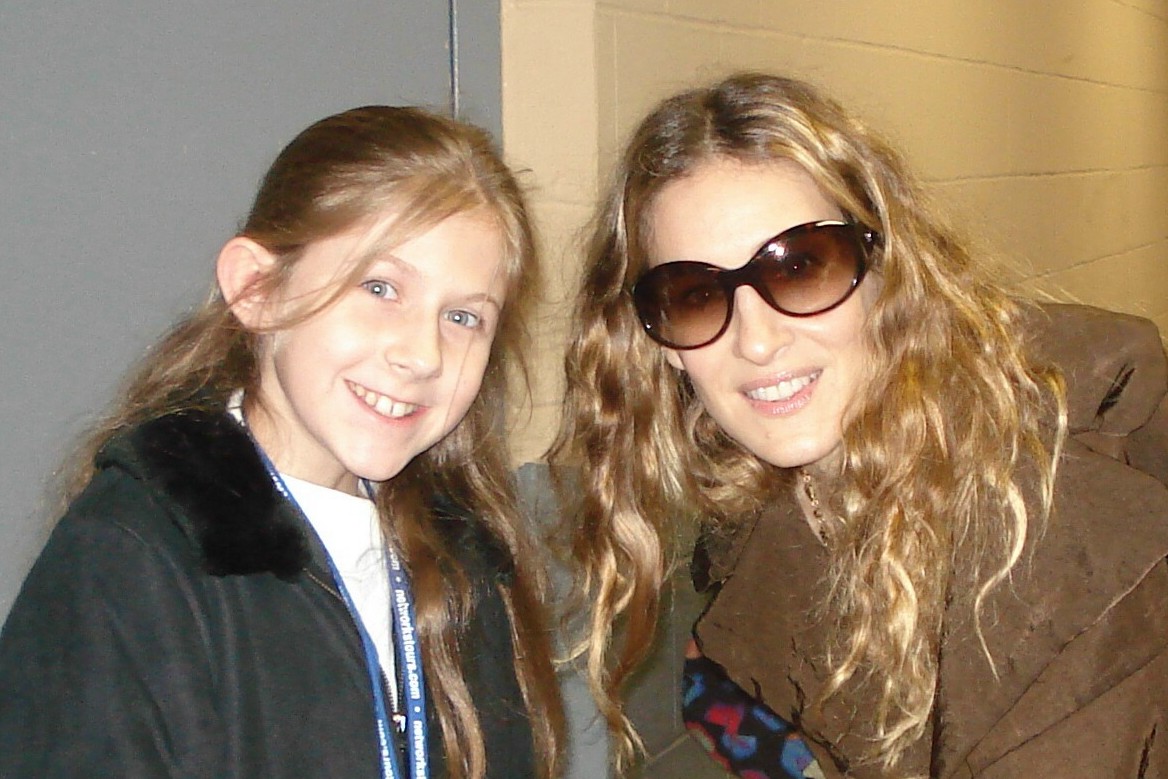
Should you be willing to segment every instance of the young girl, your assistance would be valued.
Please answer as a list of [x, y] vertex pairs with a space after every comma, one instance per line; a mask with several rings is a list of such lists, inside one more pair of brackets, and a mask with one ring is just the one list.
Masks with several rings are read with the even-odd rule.
[[537, 279], [532, 237], [520, 191], [482, 131], [415, 109], [370, 106], [331, 116], [309, 127], [283, 150], [264, 179], [246, 224], [217, 257], [217, 287], [208, 302], [159, 344], [92, 439], [68, 509], [26, 581], [0, 636], [0, 777], [309, 777], [551, 777], [556, 771], [563, 722], [541, 607], [544, 585], [518, 516], [502, 439], [506, 361], [520, 358], [524, 305]]
[[[1168, 377], [1162, 344], [1150, 322], [1079, 307], [1036, 309], [1006, 295], [988, 268], [929, 208], [898, 156], [857, 121], [805, 83], [748, 73], [667, 99], [642, 122], [628, 146], [597, 220], [567, 360], [569, 389], [558, 454], [583, 461], [584, 500], [574, 549], [596, 601], [588, 659], [595, 688], [611, 725], [627, 734], [618, 689], [649, 643], [674, 523], [693, 516], [710, 520], [695, 568], [714, 596], [695, 629], [701, 651], [737, 684], [739, 697], [712, 719], [689, 705], [722, 685], [692, 652], [686, 711], [746, 776], [1168, 777]], [[627, 614], [627, 638], [613, 665], [606, 658], [613, 617]], [[778, 739], [769, 763], [751, 762], [764, 738]], [[816, 761], [796, 759], [805, 744]]]

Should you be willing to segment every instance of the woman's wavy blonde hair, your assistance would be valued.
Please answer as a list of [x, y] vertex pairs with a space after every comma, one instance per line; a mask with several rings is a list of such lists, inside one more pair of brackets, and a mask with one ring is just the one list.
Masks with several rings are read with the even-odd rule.
[[[546, 585], [540, 560], [523, 529], [503, 438], [509, 365], [523, 370], [527, 319], [539, 282], [533, 236], [521, 189], [483, 130], [415, 108], [367, 106], [325, 118], [303, 131], [280, 153], [266, 175], [239, 235], [251, 238], [278, 257], [276, 267], [256, 284], [262, 294], [280, 288], [310, 244], [354, 228], [369, 227], [368, 250], [355, 257], [330, 296], [271, 330], [300, 322], [335, 300], [387, 246], [406, 241], [454, 214], [487, 213], [499, 226], [506, 242], [506, 299], [480, 393], [456, 429], [378, 490], [377, 501], [384, 529], [408, 562], [417, 601], [417, 628], [452, 779], [478, 779], [486, 775], [487, 762], [478, 712], [461, 672], [461, 637], [474, 602], [471, 584], [433, 520], [432, 496], [449, 495], [474, 516], [513, 562], [510, 583], [498, 585], [511, 618], [515, 670], [526, 700], [541, 777], [557, 776], [563, 740], [563, 717], [544, 612]], [[249, 331], [240, 323], [216, 286], [205, 303], [156, 345], [129, 381], [121, 399], [79, 449], [67, 494], [72, 496], [93, 477], [92, 454], [120, 431], [160, 415], [196, 408], [222, 412], [232, 391], [244, 387], [248, 404], [258, 400], [258, 358], [265, 334]], [[488, 711], [490, 701], [478, 701], [478, 710]]]
[[[598, 703], [628, 757], [639, 742], [620, 705], [620, 686], [645, 655], [654, 636], [659, 596], [680, 522], [698, 517], [726, 524], [757, 511], [791, 476], [766, 464], [726, 436], [703, 409], [685, 375], [672, 369], [638, 322], [628, 290], [647, 266], [647, 239], [655, 197], [664, 187], [716, 158], [760, 166], [786, 160], [799, 164], [850, 218], [877, 231], [882, 240], [871, 261], [881, 285], [865, 326], [871, 366], [866, 386], [853, 401], [844, 426], [841, 470], [834, 480], [831, 507], [843, 521], [828, 539], [833, 559], [823, 611], [828, 616], [831, 675], [823, 699], [839, 694], [849, 682], [870, 681], [878, 691], [867, 758], [891, 768], [926, 728], [934, 699], [942, 618], [954, 574], [956, 545], [977, 551], [969, 597], [977, 615], [988, 592], [1003, 581], [1022, 553], [1032, 516], [1023, 500], [1021, 470], [1034, 474], [1042, 517], [1049, 513], [1054, 470], [1065, 429], [1065, 396], [1057, 372], [1031, 365], [1020, 346], [1022, 307], [1006, 294], [930, 206], [898, 155], [859, 121], [804, 82], [748, 72], [666, 99], [641, 123], [628, 145], [595, 222], [566, 361], [568, 385], [561, 428], [551, 459], [582, 467], [583, 496], [571, 547], [592, 606], [589, 637], [581, 646]], [[619, 649], [612, 646], [612, 623], [623, 613], [628, 627]]]

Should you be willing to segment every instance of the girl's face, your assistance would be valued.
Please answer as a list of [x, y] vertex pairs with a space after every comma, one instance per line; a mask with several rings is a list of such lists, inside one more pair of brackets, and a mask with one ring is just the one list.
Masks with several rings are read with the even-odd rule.
[[[260, 363], [260, 411], [249, 420], [257, 439], [282, 473], [352, 493], [360, 477], [377, 482], [393, 478], [415, 457], [443, 439], [462, 420], [479, 390], [505, 299], [504, 234], [484, 211], [457, 214], [375, 258], [361, 277], [330, 305], [305, 320], [269, 336]], [[292, 271], [289, 280], [266, 301], [276, 323], [332, 295], [368, 231], [360, 228], [311, 244]]]
[[[672, 366], [687, 373], [704, 408], [726, 433], [759, 458], [780, 468], [813, 465], [833, 455], [839, 447], [845, 410], [861, 386], [867, 352], [862, 332], [865, 315], [875, 295], [876, 278], [869, 273], [856, 293], [835, 309], [805, 318], [790, 317], [771, 308], [749, 284], [735, 290], [733, 317], [725, 333], [710, 345], [690, 350], [666, 350]], [[730, 159], [715, 158], [699, 166], [691, 175], [664, 186], [650, 209], [649, 266], [680, 260], [699, 261], [730, 269], [742, 266], [768, 239], [796, 225], [822, 220], [841, 220], [842, 214], [801, 167], [787, 162], [751, 166]]]

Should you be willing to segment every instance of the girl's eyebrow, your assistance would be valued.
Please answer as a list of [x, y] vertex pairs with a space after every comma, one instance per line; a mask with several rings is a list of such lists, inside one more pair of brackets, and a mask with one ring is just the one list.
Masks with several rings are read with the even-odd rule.
[[[418, 269], [412, 264], [390, 253], [384, 253], [372, 261], [368, 267], [368, 272], [374, 272], [379, 266], [388, 265], [409, 276], [416, 278], [420, 276]], [[475, 292], [460, 298], [464, 302], [481, 302], [489, 304], [501, 311], [503, 306], [500, 300], [495, 296], [487, 292]]]
[[380, 254], [368, 264], [367, 270], [372, 271], [379, 266], [390, 265], [399, 270], [409, 275], [414, 276], [419, 275], [417, 268], [413, 265], [391, 253], [386, 252]]
[[483, 302], [491, 305], [500, 310], [502, 309], [502, 303], [494, 296], [484, 292], [474, 293], [464, 298], [465, 302]]

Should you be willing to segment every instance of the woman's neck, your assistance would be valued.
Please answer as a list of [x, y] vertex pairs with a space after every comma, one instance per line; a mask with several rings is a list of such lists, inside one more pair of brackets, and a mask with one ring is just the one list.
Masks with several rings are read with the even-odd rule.
[[806, 521], [813, 532], [824, 543], [834, 524], [841, 520], [830, 508], [831, 504], [830, 495], [839, 473], [834, 467], [824, 467], [824, 462], [795, 468], [793, 487], [796, 499]]

